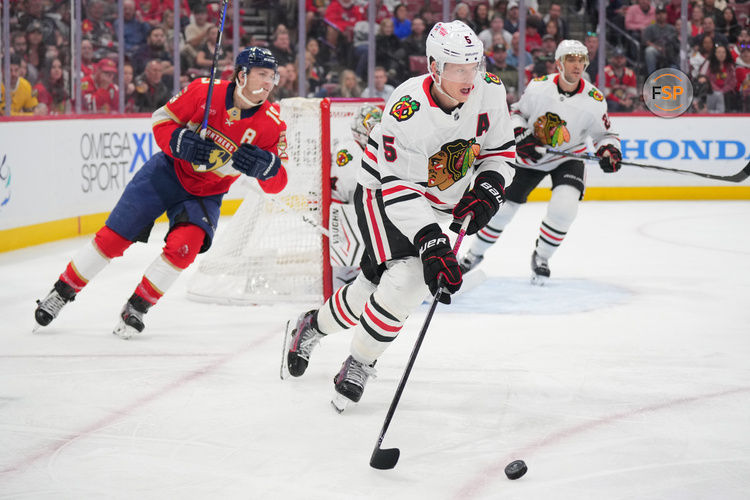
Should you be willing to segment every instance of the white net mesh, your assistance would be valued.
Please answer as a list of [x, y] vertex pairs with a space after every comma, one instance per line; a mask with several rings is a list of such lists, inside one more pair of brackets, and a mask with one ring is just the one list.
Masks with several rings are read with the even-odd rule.
[[[188, 284], [188, 297], [198, 301], [237, 304], [257, 304], [290, 301], [323, 302], [323, 273], [331, 271], [323, 263], [322, 213], [329, 208], [323, 205], [322, 184], [322, 164], [324, 146], [330, 151], [334, 144], [322, 145], [321, 136], [321, 99], [292, 98], [281, 101], [281, 118], [287, 123], [287, 151], [289, 158], [286, 164], [289, 182], [280, 195], [271, 196], [264, 194], [253, 179], [247, 180], [251, 187], [242, 204], [230, 221], [220, 228], [211, 249], [198, 260], [197, 267]], [[332, 102], [330, 109], [331, 143], [337, 143], [342, 139], [351, 137], [350, 123], [361, 102]]]

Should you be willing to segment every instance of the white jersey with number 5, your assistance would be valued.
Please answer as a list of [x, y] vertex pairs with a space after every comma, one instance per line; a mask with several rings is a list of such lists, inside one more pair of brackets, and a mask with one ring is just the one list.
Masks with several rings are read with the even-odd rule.
[[417, 232], [429, 224], [449, 221], [454, 207], [479, 173], [490, 170], [500, 173], [506, 186], [511, 182], [513, 170], [509, 163], [515, 159], [515, 142], [503, 84], [497, 76], [488, 73], [476, 77], [469, 100], [449, 114], [440, 108], [430, 94], [430, 87], [434, 84], [430, 74], [409, 79], [395, 90], [386, 104], [381, 123], [372, 130], [359, 172], [358, 181], [364, 188], [374, 190], [381, 189], [386, 213], [399, 230], [412, 242]]
[[[529, 83], [519, 101], [511, 106], [513, 126], [532, 130], [537, 139], [545, 146], [564, 151], [580, 153], [586, 150], [585, 140], [588, 135], [593, 139], [595, 150], [608, 143], [620, 149], [620, 142], [616, 134], [611, 130], [606, 101], [602, 93], [589, 82], [582, 80], [577, 92], [567, 95], [559, 91], [558, 86], [559, 73], [536, 78]], [[522, 158], [517, 158], [518, 165], [528, 168], [549, 172], [561, 163], [571, 158], [546, 153], [538, 162], [528, 162]]]

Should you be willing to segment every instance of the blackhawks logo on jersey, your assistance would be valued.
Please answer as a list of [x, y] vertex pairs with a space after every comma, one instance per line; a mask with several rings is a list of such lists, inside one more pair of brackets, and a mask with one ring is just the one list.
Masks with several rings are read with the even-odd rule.
[[398, 121], [404, 121], [410, 118], [414, 113], [420, 109], [420, 103], [412, 98], [408, 94], [397, 101], [390, 110], [390, 115], [394, 117]]
[[534, 126], [534, 135], [539, 139], [542, 144], [556, 147], [562, 144], [570, 141], [570, 133], [566, 126], [567, 122], [563, 120], [555, 113], [548, 112], [536, 119]]
[[436, 187], [442, 191], [448, 188], [465, 176], [471, 166], [474, 162], [480, 150], [480, 145], [476, 143], [476, 138], [469, 139], [471, 140], [458, 139], [443, 145], [440, 150], [431, 156], [428, 161], [428, 187]]
[[488, 72], [486, 72], [484, 78], [484, 80], [488, 83], [490, 83], [498, 85], [502, 85], [500, 78], [496, 75], [492, 73]]
[[336, 157], [336, 164], [341, 167], [345, 166], [347, 164], [352, 161], [353, 157], [346, 149], [342, 149], [337, 152]]
[[540, 76], [533, 79], [533, 81], [546, 81], [548, 79], [548, 75], [542, 75], [544, 76]]
[[588, 94], [591, 97], [597, 101], [603, 101], [604, 97], [602, 93], [596, 89], [591, 89]]

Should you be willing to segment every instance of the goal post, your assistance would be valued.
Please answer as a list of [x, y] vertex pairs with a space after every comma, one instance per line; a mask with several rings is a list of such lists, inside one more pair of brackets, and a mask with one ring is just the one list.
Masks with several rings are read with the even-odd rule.
[[[237, 180], [247, 185], [247, 193], [236, 213], [219, 227], [211, 249], [200, 257], [189, 280], [187, 294], [190, 299], [203, 302], [245, 305], [290, 302], [322, 303], [333, 291], [331, 243], [328, 238], [329, 218], [332, 210], [330, 178], [334, 149], [338, 143], [351, 138], [351, 121], [363, 102], [383, 103], [374, 99], [290, 98], [280, 101], [281, 117], [287, 125], [286, 141], [288, 185], [280, 194], [272, 195], [264, 194], [254, 179]], [[334, 249], [333, 266], [338, 265], [340, 252]], [[333, 231], [352, 230], [336, 224]], [[340, 206], [332, 208], [336, 218], [340, 212]], [[334, 236], [336, 242], [342, 239]]]

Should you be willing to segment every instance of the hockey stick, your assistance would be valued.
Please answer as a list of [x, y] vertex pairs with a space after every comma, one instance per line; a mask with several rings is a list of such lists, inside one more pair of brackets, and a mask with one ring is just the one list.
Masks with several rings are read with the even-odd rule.
[[[731, 182], [742, 182], [750, 176], [750, 162], [740, 171], [736, 174], [725, 176], [699, 172], [675, 169], [653, 165], [624, 161], [619, 162], [622, 165], [634, 166], [684, 174], [694, 175], [710, 179]], [[585, 160], [599, 161], [599, 159], [596, 155], [589, 153], [575, 153], [562, 151], [547, 147], [546, 150], [550, 153]]]
[[224, 29], [224, 25], [228, 2], [228, 0], [222, 0], [223, 8], [220, 26], [218, 34], [211, 68], [209, 85], [207, 93], [204, 115], [200, 130], [200, 135], [202, 139], [205, 139], [213, 90], [216, 68], [221, 50], [221, 42]]
[[[400, 451], [398, 448], [382, 449], [380, 447], [392, 419], [421, 346], [440, 298], [444, 291], [441, 278], [440, 284], [432, 302], [407, 364], [405, 371], [398, 386], [388, 411], [370, 460], [370, 466], [377, 469], [384, 470], [393, 469], [397, 463], [400, 456]], [[471, 215], [467, 215], [464, 219], [454, 245], [453, 252], [457, 256], [459, 248], [464, 237], [468, 226], [471, 220]]]

